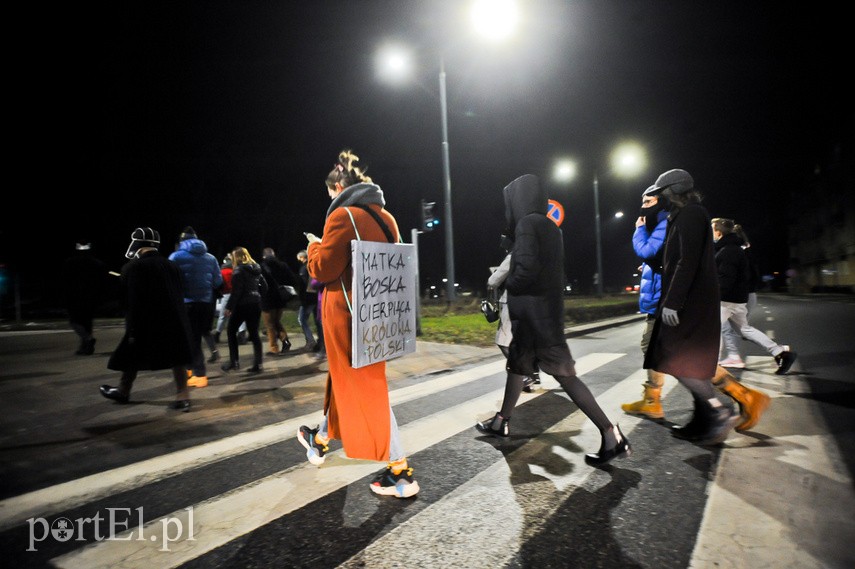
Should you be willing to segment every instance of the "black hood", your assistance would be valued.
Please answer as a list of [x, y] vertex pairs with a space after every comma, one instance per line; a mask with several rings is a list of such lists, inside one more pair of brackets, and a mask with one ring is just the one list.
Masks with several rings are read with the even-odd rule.
[[530, 174], [526, 174], [515, 179], [504, 188], [505, 212], [508, 228], [513, 230], [521, 219], [528, 214], [534, 213], [546, 215], [548, 208], [548, 196], [545, 190], [541, 185], [537, 176]]

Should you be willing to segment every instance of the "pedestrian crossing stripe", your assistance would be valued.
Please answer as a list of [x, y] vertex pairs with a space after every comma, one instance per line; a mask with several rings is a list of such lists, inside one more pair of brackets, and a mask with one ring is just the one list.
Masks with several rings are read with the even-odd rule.
[[[319, 468], [305, 462], [195, 505], [194, 514], [193, 540], [177, 541], [170, 544], [169, 551], [162, 551], [160, 542], [137, 539], [136, 529], [119, 535], [116, 540], [96, 542], [52, 560], [55, 567], [93, 569], [119, 566], [127, 568], [157, 566], [164, 569], [178, 566], [227, 543], [322, 497], [372, 474], [381, 469], [377, 462], [346, 459], [340, 449], [329, 453], [323, 466]], [[480, 415], [494, 408], [505, 390], [499, 389], [455, 406], [411, 422], [399, 429], [408, 454], [414, 454], [464, 430], [472, 428]], [[580, 357], [576, 362], [577, 373], [584, 375], [625, 355], [596, 353]], [[144, 536], [156, 533], [153, 527], [163, 525], [163, 520], [181, 515], [180, 511], [148, 522], [141, 531]], [[542, 390], [522, 396], [520, 403], [536, 398], [546, 392]], [[600, 442], [598, 438], [588, 446], [596, 448]], [[541, 381], [558, 383], [544, 375]], [[604, 406], [608, 414], [615, 415], [615, 411]], [[615, 393], [619, 387], [614, 385], [609, 391]], [[289, 437], [296, 438], [296, 426]], [[614, 401], [609, 407], [619, 407]]]

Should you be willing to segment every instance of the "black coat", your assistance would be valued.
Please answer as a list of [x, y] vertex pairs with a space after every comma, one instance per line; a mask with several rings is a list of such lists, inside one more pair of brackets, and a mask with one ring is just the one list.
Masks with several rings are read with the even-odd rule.
[[154, 250], [142, 254], [139, 258], [131, 260], [123, 268], [121, 274], [126, 311], [125, 320], [125, 333], [118, 346], [109, 359], [108, 369], [125, 371], [166, 369], [189, 364], [191, 360], [190, 326], [183, 300], [180, 271], [176, 265]]
[[563, 241], [561, 230], [546, 215], [548, 207], [548, 196], [535, 175], [523, 175], [504, 188], [504, 196], [508, 226], [513, 228], [514, 245], [511, 251], [510, 269], [504, 284], [508, 297], [508, 306], [513, 336], [512, 342], [541, 349], [547, 348], [565, 343], [564, 328], [563, 291], [565, 283]]
[[720, 298], [722, 302], [747, 303], [749, 290], [749, 264], [748, 259], [742, 247], [744, 242], [737, 234], [731, 233], [722, 236], [715, 244], [716, 251], [715, 256], [720, 289]]
[[281, 285], [289, 285], [294, 287], [295, 291], [299, 291], [300, 287], [299, 279], [293, 272], [289, 265], [285, 262], [275, 257], [265, 257], [261, 263], [262, 275], [267, 285], [267, 290], [262, 294], [261, 301], [261, 309], [265, 311], [270, 310], [284, 308], [287, 303], [282, 297], [278, 287]]
[[232, 275], [232, 291], [225, 308], [233, 312], [238, 305], [261, 305], [262, 297], [268, 290], [268, 284], [262, 276], [262, 270], [259, 264], [255, 263], [241, 264], [234, 268]]
[[65, 295], [65, 304], [70, 315], [87, 315], [91, 317], [95, 310], [105, 299], [108, 272], [106, 264], [94, 256], [90, 250], [80, 250], [66, 260], [63, 266], [63, 288]]
[[[649, 347], [645, 357], [644, 368], [656, 370], [676, 377], [693, 378], [712, 378], [716, 369], [720, 344], [720, 300], [718, 279], [714, 256], [711, 223], [707, 210], [699, 203], [692, 203], [672, 211], [669, 218], [663, 255], [662, 293]], [[664, 325], [661, 320], [662, 307], [677, 310], [680, 322], [676, 327]]]

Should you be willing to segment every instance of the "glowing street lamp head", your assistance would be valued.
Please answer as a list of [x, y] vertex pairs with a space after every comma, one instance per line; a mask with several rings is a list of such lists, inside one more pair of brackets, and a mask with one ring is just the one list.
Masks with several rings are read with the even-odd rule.
[[413, 70], [412, 58], [410, 52], [403, 47], [389, 44], [381, 48], [378, 52], [376, 58], [376, 63], [377, 73], [380, 79], [387, 82], [397, 84], [406, 82], [412, 74]]
[[624, 177], [632, 177], [642, 172], [646, 167], [647, 163], [645, 151], [642, 146], [634, 142], [626, 142], [619, 145], [614, 151], [611, 158], [611, 162], [613, 171], [616, 175]]
[[472, 5], [470, 14], [473, 27], [480, 36], [490, 41], [501, 42], [512, 36], [516, 30], [519, 19], [519, 10], [515, 0], [476, 0]]
[[577, 171], [576, 163], [571, 160], [565, 159], [555, 163], [553, 170], [553, 178], [556, 182], [565, 183], [570, 181], [575, 178]]

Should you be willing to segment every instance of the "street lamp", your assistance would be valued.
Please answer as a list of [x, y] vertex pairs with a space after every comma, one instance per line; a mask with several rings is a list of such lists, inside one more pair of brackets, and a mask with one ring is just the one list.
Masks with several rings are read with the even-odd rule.
[[[448, 133], [448, 115], [444, 58], [440, 56], [439, 84], [441, 117], [444, 211], [446, 255], [446, 296], [448, 303], [456, 299], [454, 259], [450, 164]], [[515, 0], [476, 0], [472, 5], [470, 14], [476, 31], [483, 37], [493, 41], [501, 41], [513, 34], [518, 18], [518, 12]], [[409, 57], [403, 49], [388, 46], [378, 53], [378, 63], [379, 73], [382, 78], [398, 82], [409, 72]]]
[[[620, 177], [632, 177], [641, 172], [646, 166], [646, 156], [644, 150], [639, 144], [632, 142], [626, 142], [617, 146], [611, 154], [611, 172]], [[602, 246], [598, 175], [595, 170], [593, 181], [594, 207], [597, 270], [596, 277], [596, 295], [603, 296], [603, 290]], [[560, 160], [554, 167], [553, 176], [556, 181], [567, 182], [576, 176], [576, 164], [571, 160]]]

